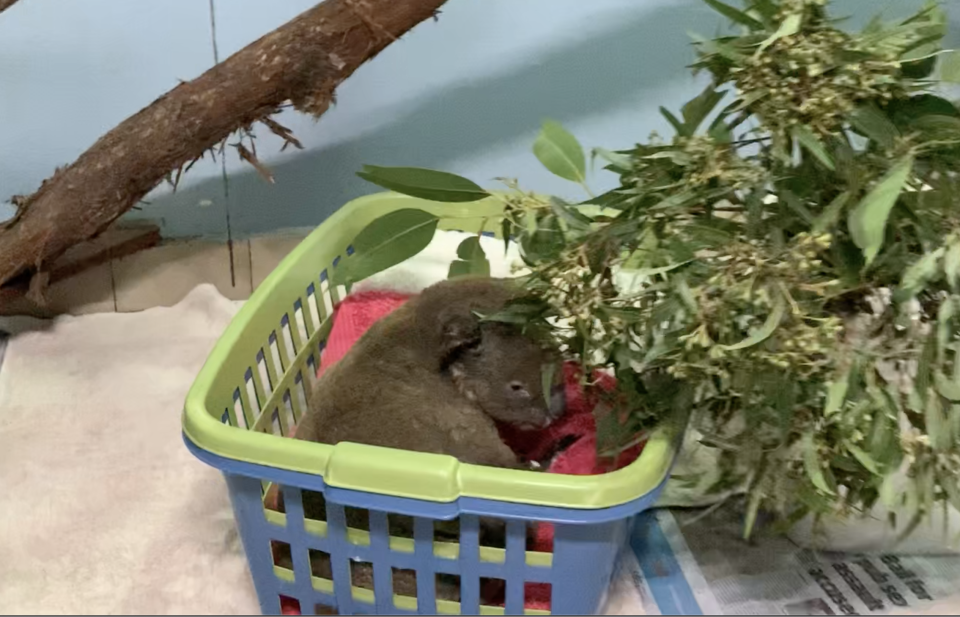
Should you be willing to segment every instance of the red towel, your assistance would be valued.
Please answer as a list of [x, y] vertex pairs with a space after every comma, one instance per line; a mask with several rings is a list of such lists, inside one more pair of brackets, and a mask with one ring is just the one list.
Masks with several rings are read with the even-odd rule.
[[[524, 460], [546, 460], [562, 445], [563, 449], [553, 457], [547, 472], [579, 475], [594, 475], [624, 466], [636, 459], [642, 449], [642, 444], [622, 453], [612, 465], [600, 465], [596, 455], [596, 427], [592, 411], [596, 401], [585, 395], [579, 383], [578, 366], [569, 362], [564, 368], [566, 387], [567, 410], [564, 416], [544, 431], [520, 431], [507, 426], [499, 428], [503, 438]], [[344, 356], [350, 348], [372, 324], [402, 305], [411, 296], [388, 292], [364, 292], [348, 296], [336, 309], [334, 323], [323, 354], [319, 374]], [[526, 589], [526, 609], [550, 610], [550, 594], [549, 585], [528, 582]], [[539, 522], [529, 550], [544, 552], [553, 552], [553, 525]], [[294, 601], [283, 597], [282, 606], [284, 614], [295, 615], [300, 614], [298, 604]], [[601, 388], [610, 389], [616, 384], [608, 375], [597, 375]]]

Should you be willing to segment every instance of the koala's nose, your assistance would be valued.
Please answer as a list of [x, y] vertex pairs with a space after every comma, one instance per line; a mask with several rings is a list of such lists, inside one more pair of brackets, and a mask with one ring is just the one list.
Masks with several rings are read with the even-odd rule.
[[565, 411], [566, 402], [565, 393], [565, 386], [562, 384], [554, 385], [551, 391], [549, 414], [552, 419], [556, 419], [563, 415]]

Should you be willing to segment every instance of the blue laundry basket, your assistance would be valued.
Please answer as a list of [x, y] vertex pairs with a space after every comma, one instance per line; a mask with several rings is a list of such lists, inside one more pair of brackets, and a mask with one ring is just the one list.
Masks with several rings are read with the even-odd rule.
[[[302, 614], [495, 614], [592, 614], [601, 609], [620, 549], [626, 546], [633, 516], [653, 505], [666, 482], [680, 436], [665, 429], [652, 434], [636, 462], [615, 472], [598, 476], [569, 476], [464, 465], [451, 457], [343, 443], [331, 446], [286, 438], [306, 409], [306, 397], [333, 322], [334, 307], [348, 290], [330, 287], [328, 272], [353, 254], [351, 241], [366, 224], [390, 211], [414, 207], [442, 216], [441, 228], [497, 233], [502, 206], [494, 200], [466, 205], [439, 204], [385, 192], [350, 202], [307, 237], [255, 292], [219, 340], [188, 395], [183, 416], [184, 443], [198, 459], [223, 471], [263, 614], [281, 614], [281, 599]], [[554, 523], [553, 553], [527, 551], [527, 529], [533, 523]], [[495, 518], [506, 522], [506, 546], [481, 546], [480, 518]], [[321, 492], [325, 500], [327, 521], [305, 520], [301, 497], [302, 490]], [[526, 609], [525, 583], [550, 584], [550, 610]], [[481, 584], [485, 579], [504, 581], [504, 606], [481, 605]], [[436, 598], [437, 575], [459, 576], [460, 603]], [[417, 597], [395, 594], [392, 582], [396, 570], [415, 572]], [[459, 543], [435, 540], [435, 522], [459, 519]], [[413, 518], [413, 538], [390, 536], [389, 520], [396, 515]], [[350, 563], [367, 563], [373, 574], [372, 590], [354, 585]], [[345, 507], [368, 511], [369, 530], [347, 528]], [[333, 580], [317, 577], [311, 568], [311, 557], [320, 554], [329, 560]], [[282, 487], [285, 514], [268, 508], [264, 503], [273, 486]], [[290, 551], [292, 570], [275, 564], [272, 547], [282, 544]]]

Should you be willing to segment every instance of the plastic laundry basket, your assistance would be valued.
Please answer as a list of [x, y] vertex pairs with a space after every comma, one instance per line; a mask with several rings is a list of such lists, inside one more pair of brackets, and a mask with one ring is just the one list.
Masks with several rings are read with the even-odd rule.
[[[676, 452], [677, 439], [666, 431], [653, 434], [636, 462], [625, 468], [602, 476], [572, 476], [499, 469], [463, 464], [451, 457], [343, 443], [333, 446], [284, 438], [305, 410], [305, 400], [332, 324], [333, 309], [346, 290], [328, 288], [328, 273], [343, 259], [353, 258], [352, 240], [369, 222], [396, 209], [417, 207], [442, 217], [440, 228], [475, 232], [500, 230], [501, 206], [495, 199], [464, 205], [434, 203], [385, 192], [347, 203], [305, 239], [258, 288], [221, 337], [188, 394], [182, 419], [185, 443], [196, 456], [224, 473], [263, 614], [280, 614], [282, 595], [307, 615], [330, 607], [342, 614], [550, 614], [525, 608], [524, 583], [550, 583], [552, 614], [591, 614], [599, 609], [634, 515], [654, 504]], [[536, 521], [554, 523], [554, 553], [526, 552], [526, 525]], [[506, 520], [506, 548], [479, 546], [479, 516]], [[299, 490], [323, 491], [328, 521], [304, 521]], [[461, 603], [436, 600], [434, 580], [437, 574], [458, 575], [461, 587]], [[504, 607], [480, 606], [481, 579], [502, 579], [506, 587]], [[392, 569], [415, 570], [417, 598], [395, 595], [391, 582]], [[434, 542], [434, 521], [459, 518], [460, 543]], [[351, 584], [351, 560], [372, 563], [373, 590]], [[413, 516], [414, 538], [389, 537], [388, 516]], [[311, 576], [310, 551], [329, 554], [333, 581]], [[369, 531], [346, 529], [344, 507], [369, 511]], [[264, 498], [272, 482], [283, 486], [286, 515], [265, 508]], [[294, 570], [274, 566], [271, 543], [289, 544]]]

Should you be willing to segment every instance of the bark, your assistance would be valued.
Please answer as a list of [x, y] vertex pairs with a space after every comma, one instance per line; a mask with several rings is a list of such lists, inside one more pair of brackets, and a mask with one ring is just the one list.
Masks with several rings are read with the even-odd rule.
[[365, 62], [420, 22], [434, 15], [445, 0], [326, 0], [228, 58], [193, 81], [181, 84], [103, 136], [70, 166], [56, 171], [32, 196], [15, 198], [19, 213], [0, 232], [0, 285], [15, 279], [40, 274], [71, 246], [100, 234], [115, 220], [132, 207], [174, 170], [180, 170], [236, 131], [263, 120], [271, 131], [283, 131], [268, 118], [289, 100], [296, 109], [319, 117], [333, 101], [335, 88]]
[[19, 0], [0, 0], [0, 14], [4, 11], [9, 8]]

